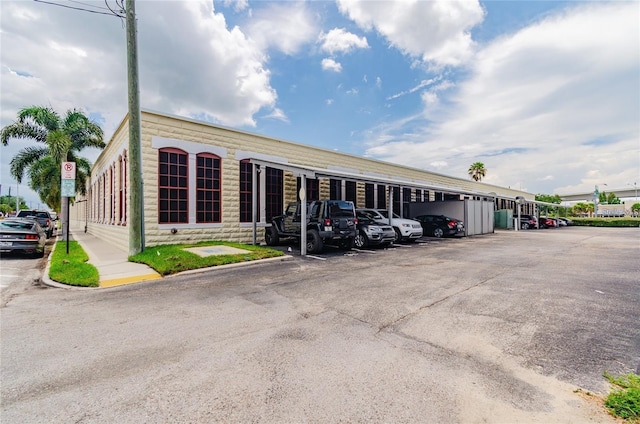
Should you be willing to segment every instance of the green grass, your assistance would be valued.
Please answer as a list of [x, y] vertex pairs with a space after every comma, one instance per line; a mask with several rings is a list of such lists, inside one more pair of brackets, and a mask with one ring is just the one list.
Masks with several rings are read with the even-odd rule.
[[623, 418], [635, 423], [640, 422], [640, 376], [636, 374], [631, 373], [615, 377], [606, 372], [602, 375], [612, 384], [620, 388], [615, 389], [609, 394], [605, 400], [605, 405], [614, 416]]
[[605, 227], [640, 227], [640, 218], [623, 217], [625, 218], [571, 218], [576, 226], [582, 226]]
[[66, 253], [66, 241], [58, 241], [52, 254], [49, 272], [49, 277], [54, 281], [70, 285], [88, 287], [99, 287], [99, 273], [95, 266], [88, 263], [88, 256], [77, 241], [69, 241], [69, 254]]
[[[149, 247], [139, 254], [129, 257], [129, 261], [148, 265], [162, 275], [168, 275], [177, 273], [182, 271], [222, 265], [256, 260], [260, 259], [283, 256], [282, 252], [274, 249], [258, 246], [227, 242], [215, 241], [208, 241], [195, 244], [163, 245]], [[214, 246], [221, 245], [233, 247], [250, 251], [250, 253], [229, 255], [214, 255], [205, 257], [201, 257], [183, 249], [191, 247]]]

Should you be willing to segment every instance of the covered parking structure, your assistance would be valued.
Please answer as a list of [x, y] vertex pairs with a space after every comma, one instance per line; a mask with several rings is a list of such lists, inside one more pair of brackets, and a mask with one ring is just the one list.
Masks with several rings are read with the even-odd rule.
[[[389, 188], [386, 193], [386, 206], [389, 216], [393, 216], [394, 210], [394, 190], [398, 193], [399, 198], [397, 203], [399, 207], [398, 215], [404, 217], [412, 217], [405, 214], [405, 206], [411, 202], [411, 197], [403, 199], [408, 190], [414, 190], [423, 191], [422, 198], [422, 203], [434, 203], [424, 198], [424, 191], [433, 192], [435, 203], [439, 194], [442, 202], [454, 200], [464, 200], [464, 221], [473, 228], [484, 229], [477, 232], [473, 231], [470, 235], [493, 232], [493, 213], [498, 196], [501, 200], [515, 202], [516, 199], [498, 195], [494, 192], [484, 192], [443, 185], [397, 177], [396, 178], [370, 173], [360, 173], [354, 170], [329, 169], [259, 158], [248, 158], [252, 166], [252, 186], [257, 187], [258, 175], [262, 169], [268, 167], [290, 172], [296, 177], [300, 178], [297, 200], [303, 202], [308, 200], [306, 195], [307, 179], [340, 179], [344, 181], [382, 184]], [[252, 197], [253, 244], [258, 244], [258, 190], [253, 190]], [[303, 257], [307, 252], [307, 208], [301, 208], [301, 231], [300, 250]], [[490, 203], [492, 207], [468, 207], [473, 201], [477, 202]]]
[[[522, 197], [516, 198], [517, 210], [517, 217], [513, 219], [519, 224], [514, 226], [516, 231], [520, 230], [520, 222], [523, 208], [533, 208], [533, 213], [529, 213], [532, 215], [535, 215], [537, 219], [536, 228], [540, 227], [539, 220], [540, 222], [540, 206], [545, 206], [555, 208], [558, 212], [558, 216], [561, 208], [565, 208], [566, 211], [569, 207], [564, 205], [534, 200], [528, 200]], [[550, 218], [556, 220], [556, 227], [558, 227], [558, 219]]]
[[132, 202], [131, 171], [128, 145], [127, 116], [122, 122], [92, 168], [91, 177], [87, 184], [87, 197], [73, 207], [72, 225], [86, 227], [89, 232], [117, 246], [129, 246], [131, 224], [130, 219], [134, 211], [143, 217], [140, 230], [145, 245], [190, 243], [212, 239], [244, 243], [257, 242], [257, 226], [267, 227], [273, 217], [282, 213], [284, 205], [299, 198], [302, 187], [306, 200], [332, 199], [353, 201], [359, 207], [387, 209], [407, 218], [411, 212], [407, 206], [420, 202], [433, 203], [449, 200], [482, 201], [515, 209], [515, 196], [534, 197], [529, 192], [476, 182], [401, 165], [277, 139], [181, 117], [143, 110], [141, 115], [142, 201]]

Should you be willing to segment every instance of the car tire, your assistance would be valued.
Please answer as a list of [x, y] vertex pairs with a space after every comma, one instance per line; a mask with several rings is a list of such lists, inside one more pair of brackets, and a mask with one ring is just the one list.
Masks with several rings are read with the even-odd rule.
[[278, 245], [279, 241], [279, 235], [277, 229], [274, 224], [270, 227], [266, 228], [265, 233], [265, 240], [266, 244], [270, 246], [274, 246]]
[[363, 248], [368, 246], [368, 239], [365, 233], [361, 231], [355, 236], [354, 243], [355, 247], [359, 248]]
[[402, 236], [400, 231], [399, 228], [395, 227], [394, 228], [395, 236], [394, 243], [398, 243], [402, 240]]
[[318, 253], [322, 251], [323, 247], [323, 242], [317, 230], [309, 230], [307, 233], [307, 253]]
[[522, 223], [521, 225], [521, 229], [524, 230], [528, 230], [529, 228], [529, 224], [525, 222], [526, 223]]
[[341, 250], [346, 250], [344, 251], [350, 250], [354, 245], [354, 238], [349, 238], [347, 239], [341, 240], [338, 245]]
[[444, 235], [444, 231], [440, 228], [435, 228], [433, 231], [433, 233], [434, 237], [438, 238], [442, 238]]

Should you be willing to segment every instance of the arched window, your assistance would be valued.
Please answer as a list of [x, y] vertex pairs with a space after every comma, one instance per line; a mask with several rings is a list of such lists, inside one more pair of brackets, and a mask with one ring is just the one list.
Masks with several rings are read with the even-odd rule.
[[159, 191], [158, 195], [159, 207], [159, 223], [188, 223], [188, 157], [187, 153], [181, 150], [173, 148], [168, 148], [159, 150], [159, 183], [158, 187]]
[[196, 178], [196, 223], [217, 223], [221, 222], [221, 160], [218, 156], [208, 153], [201, 153], [196, 156], [197, 169]]

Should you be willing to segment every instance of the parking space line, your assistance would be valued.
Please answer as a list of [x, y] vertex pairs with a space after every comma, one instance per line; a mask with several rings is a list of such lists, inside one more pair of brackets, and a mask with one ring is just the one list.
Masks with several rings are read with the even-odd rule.
[[312, 258], [320, 260], [327, 260], [327, 258], [320, 257], [312, 255], [306, 255], [306, 257]]
[[363, 253], [376, 254], [376, 252], [374, 251], [368, 250], [354, 249], [356, 248], [352, 249], [353, 250], [359, 253]]

